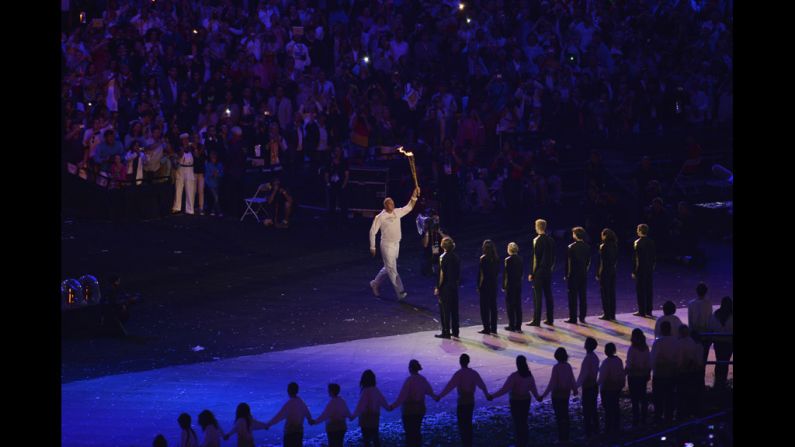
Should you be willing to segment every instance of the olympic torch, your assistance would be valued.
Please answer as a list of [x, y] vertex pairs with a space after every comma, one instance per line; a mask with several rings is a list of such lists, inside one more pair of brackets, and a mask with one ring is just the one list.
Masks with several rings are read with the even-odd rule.
[[415, 161], [413, 152], [408, 152], [404, 150], [403, 146], [399, 146], [397, 149], [401, 154], [407, 157], [412, 174], [415, 185], [415, 188], [419, 189], [418, 182], [416, 172]]

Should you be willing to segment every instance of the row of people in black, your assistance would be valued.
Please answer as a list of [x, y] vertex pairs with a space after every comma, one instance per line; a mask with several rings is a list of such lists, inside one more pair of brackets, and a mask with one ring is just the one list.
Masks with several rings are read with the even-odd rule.
[[[532, 264], [528, 279], [532, 283], [534, 307], [533, 319], [527, 326], [541, 326], [542, 304], [546, 306], [546, 325], [554, 325], [553, 315], [554, 303], [551, 290], [552, 274], [555, 263], [555, 242], [546, 232], [548, 223], [541, 218], [534, 223], [537, 236], [533, 239]], [[440, 306], [442, 333], [435, 336], [441, 338], [459, 337], [458, 290], [460, 282], [460, 260], [454, 251], [455, 245], [453, 239], [446, 235], [441, 242], [442, 254], [439, 259], [439, 273], [435, 292]], [[591, 248], [585, 241], [586, 231], [581, 227], [573, 227], [572, 232], [573, 242], [567, 247], [567, 258], [564, 277], [568, 285], [569, 318], [566, 322], [572, 324], [585, 323], [587, 308], [586, 292], [587, 275], [591, 265]], [[482, 334], [497, 334], [497, 292], [499, 268], [497, 250], [492, 240], [485, 240], [482, 247], [477, 285], [480, 298], [481, 316], [483, 327]], [[637, 226], [638, 239], [633, 244], [634, 249], [632, 277], [636, 282], [638, 309], [636, 316], [652, 317], [652, 278], [656, 260], [654, 242], [648, 237], [649, 227], [645, 223]], [[599, 285], [604, 314], [599, 319], [616, 320], [616, 270], [618, 250], [616, 233], [606, 227], [602, 232], [599, 249], [600, 259], [596, 274]], [[522, 317], [521, 296], [524, 272], [524, 267], [518, 244], [511, 242], [507, 248], [508, 256], [504, 261], [502, 289], [505, 293], [508, 323], [504, 330], [511, 332], [521, 332]]]

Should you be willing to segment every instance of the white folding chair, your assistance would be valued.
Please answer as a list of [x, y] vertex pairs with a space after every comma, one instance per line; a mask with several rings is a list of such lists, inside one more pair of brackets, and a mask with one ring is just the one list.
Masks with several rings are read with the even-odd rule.
[[243, 215], [241, 217], [241, 223], [248, 214], [253, 215], [259, 224], [260, 220], [259, 213], [261, 212], [268, 216], [267, 210], [262, 208], [267, 204], [267, 197], [260, 197], [261, 192], [264, 196], [269, 187], [269, 183], [261, 183], [258, 187], [253, 197], [245, 198], [244, 201], [246, 208]]

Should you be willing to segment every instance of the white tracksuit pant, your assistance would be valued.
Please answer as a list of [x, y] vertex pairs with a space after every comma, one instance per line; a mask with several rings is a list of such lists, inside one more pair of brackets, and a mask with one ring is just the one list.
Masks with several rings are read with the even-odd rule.
[[179, 167], [176, 172], [175, 177], [175, 196], [172, 210], [177, 211], [181, 211], [182, 207], [182, 203], [183, 189], [186, 193], [185, 204], [185, 213], [190, 215], [194, 214], [193, 202], [194, 200], [196, 189], [196, 180], [192, 166], [188, 167]]
[[382, 259], [384, 264], [383, 268], [379, 271], [374, 280], [374, 281], [379, 289], [381, 284], [387, 276], [392, 284], [398, 297], [405, 291], [402, 281], [397, 270], [397, 261], [399, 254], [400, 242], [386, 242], [382, 240], [380, 244]]

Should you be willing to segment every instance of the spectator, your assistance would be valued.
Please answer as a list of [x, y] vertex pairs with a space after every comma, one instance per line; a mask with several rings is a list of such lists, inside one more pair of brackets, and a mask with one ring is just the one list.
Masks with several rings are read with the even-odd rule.
[[206, 186], [212, 199], [212, 206], [209, 212], [209, 216], [214, 216], [223, 217], [222, 209], [220, 205], [220, 197], [219, 188], [224, 174], [223, 165], [219, 160], [217, 151], [214, 150], [210, 152], [209, 158], [205, 163]]
[[661, 324], [661, 336], [654, 342], [651, 352], [651, 358], [653, 374], [653, 379], [652, 383], [655, 414], [655, 420], [658, 424], [665, 418], [666, 423], [670, 423], [673, 419], [674, 405], [674, 384], [676, 379], [679, 356], [679, 344], [676, 338], [672, 336], [670, 321], [666, 321]]
[[343, 447], [344, 437], [347, 430], [346, 419], [352, 416], [345, 401], [339, 396], [340, 388], [338, 384], [332, 383], [328, 385], [328, 389], [330, 400], [324, 410], [318, 418], [310, 421], [311, 426], [326, 421], [326, 431], [329, 444], [329, 447]]
[[376, 386], [376, 377], [372, 370], [367, 369], [363, 373], [360, 380], [360, 387], [361, 391], [358, 403], [353, 413], [350, 418], [352, 420], [359, 418], [359, 423], [362, 433], [363, 442], [365, 447], [380, 447], [380, 441], [379, 429], [380, 421], [380, 413], [381, 407], [391, 412], [391, 408], [387, 403], [383, 395]]
[[289, 399], [272, 419], [265, 423], [265, 428], [267, 429], [285, 419], [284, 432], [284, 447], [299, 447], [303, 445], [303, 425], [304, 419], [312, 421], [311, 413], [302, 399], [297, 395], [299, 388], [297, 383], [291, 382], [287, 388]]
[[472, 419], [474, 408], [474, 397], [476, 388], [480, 388], [488, 399], [489, 394], [485, 384], [479, 374], [468, 366], [470, 362], [470, 357], [466, 354], [461, 354], [459, 361], [461, 368], [455, 373], [447, 384], [437, 397], [437, 401], [444, 397], [455, 388], [458, 392], [457, 411], [457, 415], [459, 434], [461, 438], [461, 442], [464, 447], [471, 447], [473, 444], [473, 430]]
[[520, 354], [516, 359], [517, 371], [511, 374], [506, 380], [502, 388], [490, 396], [492, 400], [505, 394], [510, 392], [509, 397], [510, 406], [516, 437], [516, 447], [527, 447], [529, 440], [529, 435], [527, 421], [531, 404], [531, 394], [540, 402], [544, 399], [538, 394], [534, 378], [527, 364], [526, 357]]
[[193, 161], [194, 159], [193, 169], [196, 185], [196, 189], [198, 201], [198, 215], [204, 215], [205, 209], [205, 179], [207, 156], [204, 145], [194, 141], [193, 148]]
[[110, 178], [111, 180], [109, 188], [112, 189], [117, 189], [121, 188], [126, 180], [127, 170], [126, 166], [122, 162], [122, 154], [114, 154], [110, 166]]
[[612, 343], [608, 343], [605, 347], [605, 351], [606, 357], [600, 368], [597, 382], [601, 390], [602, 403], [605, 413], [605, 432], [608, 437], [613, 437], [618, 435], [621, 427], [620, 420], [619, 395], [625, 384], [625, 373], [623, 362], [616, 355], [616, 346]]
[[659, 338], [661, 335], [661, 327], [662, 323], [667, 322], [671, 325], [671, 333], [674, 334], [674, 333], [678, 334], [678, 329], [682, 324], [681, 320], [675, 315], [676, 311], [676, 305], [671, 301], [666, 301], [663, 305], [663, 311], [664, 315], [660, 318], [656, 320], [655, 327], [655, 338]]
[[733, 303], [730, 297], [724, 297], [721, 302], [720, 308], [713, 313], [708, 324], [708, 332], [722, 334], [712, 336], [715, 351], [716, 361], [722, 363], [716, 363], [715, 370], [714, 389], [723, 390], [726, 386], [729, 366], [728, 363], [731, 359], [733, 351]]
[[626, 371], [632, 405], [633, 423], [633, 427], [646, 423], [647, 413], [648, 409], [647, 388], [651, 373], [651, 358], [645, 335], [641, 329], [637, 328], [632, 330], [631, 340], [631, 344], [627, 351]]
[[181, 430], [180, 442], [179, 447], [198, 447], [198, 439], [194, 430], [191, 425], [191, 419], [190, 415], [186, 413], [182, 413], [178, 418], [178, 422]]
[[569, 406], [570, 392], [577, 396], [577, 383], [574, 377], [572, 369], [568, 362], [568, 355], [565, 348], [560, 347], [555, 350], [554, 356], [558, 363], [553, 366], [550, 380], [546, 390], [542, 395], [542, 399], [548, 394], [552, 393], [552, 402], [558, 428], [558, 437], [560, 443], [567, 443], [569, 438]]
[[198, 423], [202, 428], [204, 435], [201, 445], [201, 447], [220, 447], [223, 433], [213, 413], [208, 410], [203, 410], [198, 417]]
[[342, 213], [343, 217], [347, 217], [347, 187], [350, 175], [348, 167], [348, 161], [344, 157], [341, 146], [335, 146], [333, 152], [330, 162], [324, 175], [328, 193], [329, 209], [329, 213], [332, 217], [336, 215], [336, 209], [338, 205]]
[[263, 221], [265, 226], [269, 226], [273, 225], [277, 228], [289, 228], [289, 221], [293, 208], [293, 198], [282, 184], [279, 177], [275, 177], [273, 181], [267, 184], [266, 189], [270, 194], [267, 204], [268, 211], [272, 217]]
[[114, 129], [108, 129], [104, 131], [103, 136], [104, 140], [96, 146], [96, 149], [93, 156], [93, 162], [103, 170], [109, 168], [111, 163], [116, 155], [124, 156], [124, 150], [122, 144], [116, 139], [116, 135]]
[[134, 180], [133, 185], [138, 186], [143, 183], [144, 175], [144, 170], [147, 160], [146, 155], [139, 140], [133, 140], [124, 157], [126, 163], [125, 168], [125, 177], [132, 181]]
[[422, 440], [421, 425], [426, 411], [425, 404], [425, 396], [428, 395], [436, 400], [440, 399], [434, 392], [426, 378], [418, 372], [423, 369], [417, 360], [413, 359], [409, 362], [409, 369], [410, 375], [404, 383], [397, 399], [387, 408], [391, 411], [401, 405], [402, 419], [405, 432], [407, 447], [418, 447], [422, 446]]
[[585, 435], [588, 440], [599, 433], [598, 425], [597, 399], [599, 387], [598, 384], [599, 361], [598, 357], [594, 352], [598, 345], [596, 340], [592, 337], [587, 337], [585, 343], [586, 354], [581, 364], [579, 375], [577, 379], [576, 386], [582, 388], [582, 399], [583, 420]]
[[185, 193], [185, 213], [189, 215], [194, 215], [193, 201], [195, 196], [196, 180], [194, 173], [194, 162], [192, 146], [189, 142], [189, 134], [185, 133], [180, 135], [181, 143], [177, 150], [175, 161], [176, 166], [174, 203], [172, 207], [172, 214], [179, 214], [182, 210], [183, 190]]

